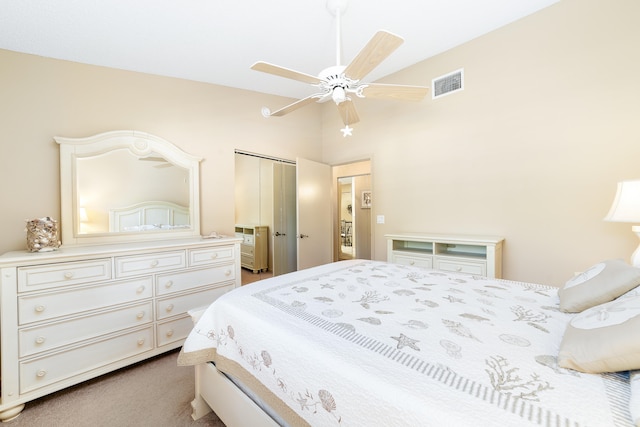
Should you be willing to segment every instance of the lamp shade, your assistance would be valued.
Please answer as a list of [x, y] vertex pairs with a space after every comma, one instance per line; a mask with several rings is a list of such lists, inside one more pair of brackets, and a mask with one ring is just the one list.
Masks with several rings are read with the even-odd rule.
[[606, 221], [636, 223], [640, 223], [640, 180], [632, 180], [628, 181], [623, 181], [618, 183], [616, 195], [609, 212], [604, 219]]

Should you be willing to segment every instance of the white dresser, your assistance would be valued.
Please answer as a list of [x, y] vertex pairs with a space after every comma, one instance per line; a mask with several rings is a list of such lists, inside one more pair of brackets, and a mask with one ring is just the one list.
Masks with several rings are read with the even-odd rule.
[[502, 278], [502, 247], [504, 238], [497, 236], [485, 236], [421, 233], [386, 234], [387, 241], [387, 261], [400, 264], [411, 265], [445, 271], [460, 272], [470, 274], [495, 278]]
[[0, 420], [10, 419], [21, 411], [25, 402], [181, 346], [193, 325], [186, 311], [207, 305], [223, 294], [240, 285], [240, 238], [206, 239], [198, 238], [101, 245], [63, 247], [58, 251], [42, 253], [10, 252], [0, 257], [0, 380]]

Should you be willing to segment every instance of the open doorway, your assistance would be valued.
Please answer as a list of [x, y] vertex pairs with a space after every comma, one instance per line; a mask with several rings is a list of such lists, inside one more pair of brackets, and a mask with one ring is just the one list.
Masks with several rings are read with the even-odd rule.
[[366, 160], [332, 167], [336, 194], [335, 206], [334, 261], [357, 258], [362, 259], [373, 259], [372, 241], [371, 210], [372, 194], [370, 166], [370, 161]]
[[354, 217], [353, 212], [354, 200], [353, 177], [338, 178], [338, 206], [340, 230], [340, 234], [339, 238], [340, 242], [338, 258], [340, 260], [352, 259], [356, 257], [354, 241]]

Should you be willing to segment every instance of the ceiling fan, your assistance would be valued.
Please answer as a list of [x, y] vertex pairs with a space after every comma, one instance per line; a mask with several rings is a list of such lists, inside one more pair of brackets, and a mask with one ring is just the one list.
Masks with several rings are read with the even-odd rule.
[[250, 69], [311, 84], [319, 90], [315, 93], [272, 112], [268, 107], [263, 107], [262, 111], [263, 117], [282, 116], [313, 102], [322, 103], [332, 99], [335, 103], [345, 127], [342, 131], [344, 136], [350, 136], [352, 129], [348, 126], [360, 120], [351, 96], [354, 95], [360, 98], [371, 98], [416, 101], [423, 99], [429, 87], [404, 85], [365, 83], [360, 81], [402, 44], [404, 40], [400, 37], [387, 31], [381, 30], [376, 33], [365, 46], [347, 66], [341, 65], [341, 49], [340, 18], [346, 9], [347, 0], [327, 0], [327, 7], [330, 13], [335, 14], [337, 23], [336, 58], [337, 64], [323, 70], [316, 76], [260, 61], [253, 64]]

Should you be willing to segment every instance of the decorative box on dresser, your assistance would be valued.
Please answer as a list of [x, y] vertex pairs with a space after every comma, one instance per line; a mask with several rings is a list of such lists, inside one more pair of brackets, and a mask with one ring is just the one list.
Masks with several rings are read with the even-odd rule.
[[63, 247], [57, 251], [40, 253], [10, 252], [0, 257], [0, 375], [0, 420], [5, 421], [20, 413], [26, 402], [61, 389], [181, 346], [193, 326], [187, 311], [210, 303], [223, 294], [240, 286], [240, 238], [207, 239], [196, 238], [98, 245]]
[[497, 236], [484, 236], [422, 233], [385, 234], [387, 241], [387, 261], [395, 263], [431, 268], [444, 271], [459, 272], [495, 278], [502, 278], [502, 249], [504, 238]]

